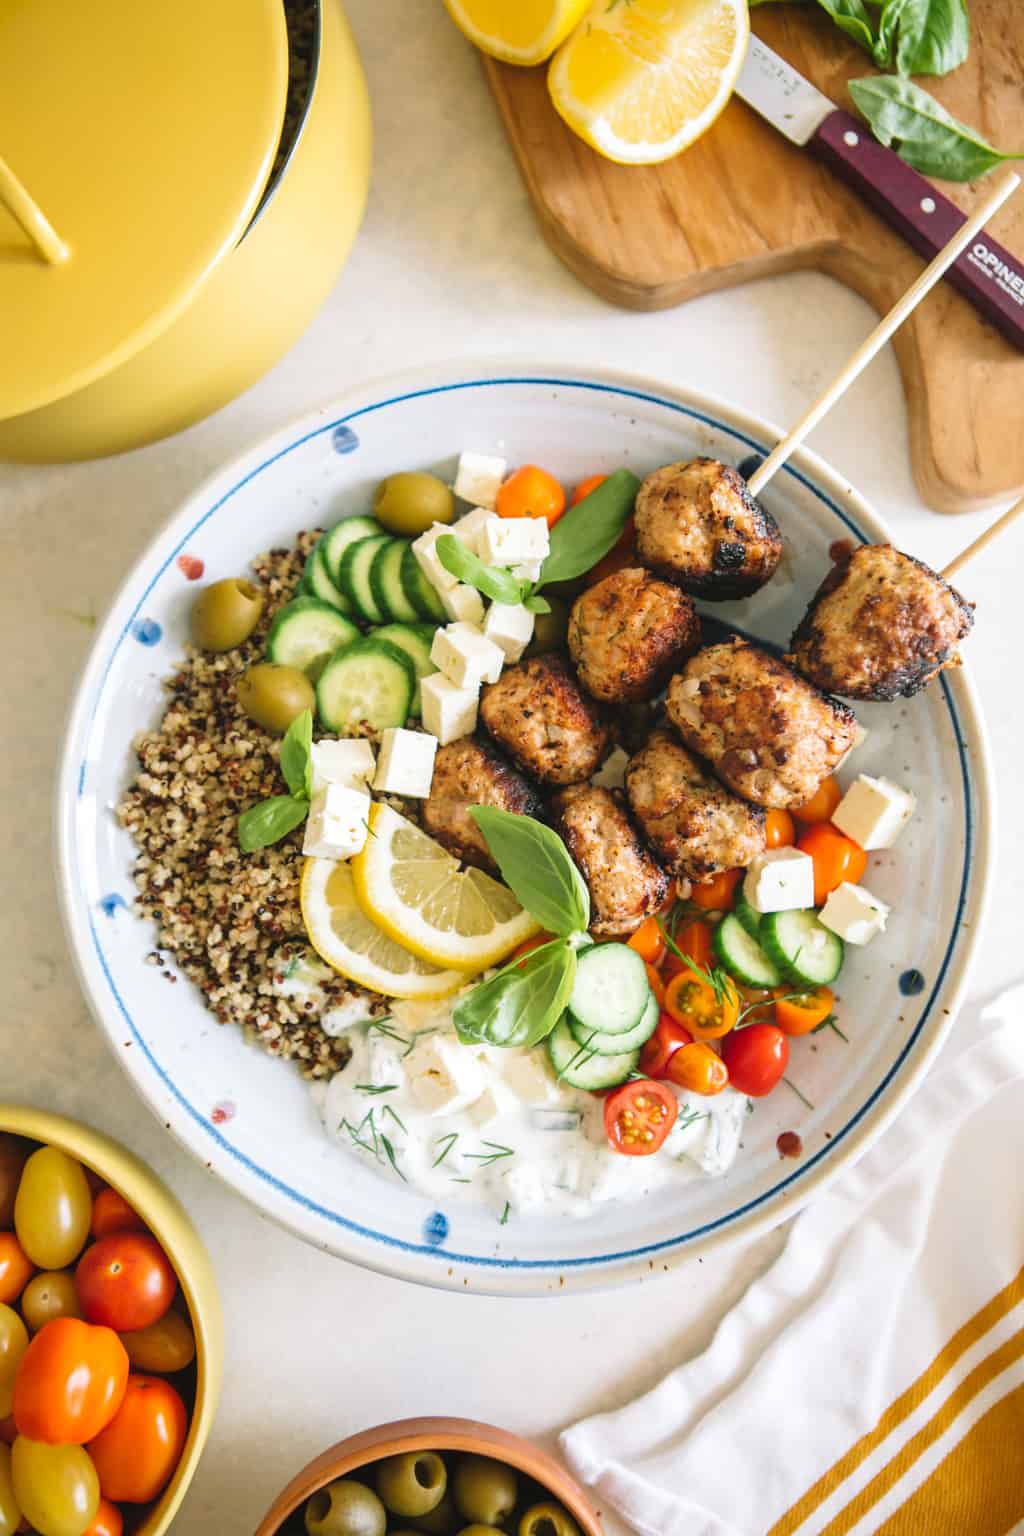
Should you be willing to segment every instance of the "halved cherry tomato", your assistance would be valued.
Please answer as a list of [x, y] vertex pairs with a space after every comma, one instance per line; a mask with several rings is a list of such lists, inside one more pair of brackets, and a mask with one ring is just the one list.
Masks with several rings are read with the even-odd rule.
[[565, 510], [565, 494], [559, 482], [546, 471], [534, 465], [525, 465], [513, 472], [504, 482], [498, 491], [495, 504], [496, 513], [502, 518], [544, 518], [551, 528]]
[[681, 1025], [666, 1012], [662, 1011], [654, 1033], [642, 1048], [639, 1065], [640, 1071], [649, 1077], [657, 1079], [665, 1076], [665, 1068], [672, 1055], [683, 1046], [692, 1043], [693, 1038], [689, 1031]]
[[706, 910], [730, 910], [733, 904], [735, 890], [743, 875], [742, 869], [731, 869], [723, 872], [705, 881], [694, 884], [691, 893], [691, 900], [699, 907]]
[[512, 960], [519, 961], [525, 958], [529, 953], [545, 944], [550, 942], [555, 936], [542, 930], [541, 932], [526, 940], [513, 951]]
[[34, 1267], [14, 1233], [4, 1232], [0, 1234], [0, 1303], [11, 1304], [18, 1298], [34, 1272]]
[[682, 971], [671, 979], [666, 989], [664, 1007], [672, 1017], [692, 1034], [695, 1040], [704, 1041], [724, 1037], [735, 1026], [739, 1012], [740, 1000], [735, 984], [726, 981], [718, 991], [699, 976], [687, 971]]
[[665, 1069], [665, 1076], [685, 1091], [711, 1097], [724, 1090], [729, 1081], [729, 1072], [723, 1059], [707, 1043], [697, 1041], [683, 1046], [670, 1057]]
[[626, 520], [619, 538], [605, 556], [586, 573], [585, 580], [587, 586], [591, 586], [620, 570], [638, 565], [634, 519], [631, 514]]
[[147, 1231], [146, 1226], [137, 1213], [117, 1191], [107, 1186], [96, 1195], [92, 1209], [91, 1230], [94, 1237], [102, 1238], [121, 1231]]
[[575, 487], [570, 504], [574, 506], [605, 482], [608, 476], [604, 474], [594, 474], [585, 478]]
[[829, 894], [844, 882], [858, 884], [865, 872], [867, 861], [866, 853], [860, 846], [828, 823], [818, 823], [803, 831], [795, 846], [812, 857], [814, 868], [814, 902], [816, 906], [823, 905]]
[[663, 1005], [665, 989], [664, 981], [658, 969], [653, 965], [648, 963], [645, 967], [650, 987], [659, 1008]]
[[50, 1444], [83, 1444], [97, 1435], [112, 1421], [124, 1397], [129, 1375], [129, 1356], [114, 1331], [70, 1318], [59, 1318], [45, 1325], [32, 1340], [21, 1361], [14, 1384], [13, 1414], [20, 1435]]
[[97, 1471], [103, 1496], [115, 1502], [144, 1503], [156, 1498], [171, 1476], [180, 1457], [188, 1427], [188, 1414], [181, 1397], [169, 1383], [152, 1376], [132, 1374], [120, 1409], [108, 1426], [87, 1448]]
[[776, 1024], [787, 1036], [794, 1037], [809, 1033], [831, 1015], [834, 1003], [833, 993], [828, 987], [822, 986], [806, 992], [795, 993], [785, 988], [776, 989], [774, 1011]]
[[[709, 969], [713, 963], [713, 949], [710, 925], [698, 919], [677, 930], [674, 941], [676, 948], [691, 959], [700, 968]], [[671, 948], [665, 958], [662, 968], [663, 975], [667, 981], [684, 971], [688, 974], [694, 974]]]
[[97, 1511], [92, 1522], [82, 1536], [123, 1536], [124, 1526], [123, 1518], [119, 1509], [107, 1499], [101, 1497]]
[[793, 808], [793, 815], [796, 820], [807, 825], [830, 821], [842, 795], [840, 788], [834, 777], [828, 777], [822, 783], [813, 797], [806, 804]]
[[635, 1080], [627, 1083], [610, 1095], [605, 1104], [605, 1132], [612, 1150], [631, 1156], [649, 1155], [657, 1151], [664, 1142], [677, 1117], [678, 1103], [672, 1091], [660, 1083], [648, 1080]]
[[629, 947], [637, 951], [645, 962], [654, 965], [659, 965], [666, 948], [663, 932], [656, 917], [647, 918], [631, 936], [627, 942]]
[[151, 1235], [127, 1232], [101, 1239], [85, 1251], [76, 1269], [76, 1286], [83, 1315], [89, 1322], [103, 1324], [120, 1332], [132, 1331], [147, 1327], [158, 1320], [171, 1305], [177, 1286], [174, 1270], [159, 1244]]
[[792, 845], [795, 840], [795, 831], [793, 819], [787, 810], [781, 809], [769, 809], [766, 813], [765, 827], [766, 837], [766, 848], [771, 849]]
[[722, 1042], [722, 1056], [728, 1068], [730, 1082], [738, 1091], [751, 1097], [763, 1097], [775, 1087], [785, 1072], [789, 1055], [788, 1041], [780, 1028], [770, 1024], [755, 1024], [736, 1031]]

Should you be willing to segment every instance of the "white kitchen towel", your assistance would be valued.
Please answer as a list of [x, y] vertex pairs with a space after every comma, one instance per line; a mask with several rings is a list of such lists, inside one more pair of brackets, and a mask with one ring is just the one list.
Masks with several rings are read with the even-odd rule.
[[654, 1390], [621, 1410], [585, 1420], [562, 1435], [562, 1448], [574, 1472], [643, 1536], [1004, 1536], [1024, 1519], [1024, 997], [1022, 986], [987, 1007], [979, 1022], [960, 1026], [917, 1095], [870, 1151], [794, 1220], [783, 1253], [722, 1322], [707, 1352], [670, 1373]]

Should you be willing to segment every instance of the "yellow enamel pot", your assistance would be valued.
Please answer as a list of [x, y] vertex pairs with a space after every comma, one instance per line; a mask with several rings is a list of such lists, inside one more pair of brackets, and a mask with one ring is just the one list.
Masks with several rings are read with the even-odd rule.
[[170, 1528], [194, 1475], [211, 1429], [222, 1384], [224, 1343], [221, 1306], [213, 1268], [204, 1244], [182, 1206], [155, 1174], [121, 1144], [79, 1122], [28, 1106], [0, 1102], [0, 1130], [66, 1151], [122, 1195], [138, 1213], [160, 1243], [174, 1267], [189, 1312], [196, 1343], [196, 1395], [185, 1446], [172, 1479], [161, 1496], [137, 1526], [133, 1526], [134, 1536], [163, 1536]]
[[[291, 12], [305, 12], [301, 48], [289, 33], [283, 0], [156, 0], [143, 8], [126, 0], [35, 0], [0, 12], [0, 329], [0, 460], [48, 463], [103, 456], [165, 437], [210, 414], [259, 379], [301, 335], [338, 278], [362, 218], [369, 179], [371, 133], [366, 83], [340, 0], [287, 0]], [[11, 91], [32, 70], [33, 88]]]

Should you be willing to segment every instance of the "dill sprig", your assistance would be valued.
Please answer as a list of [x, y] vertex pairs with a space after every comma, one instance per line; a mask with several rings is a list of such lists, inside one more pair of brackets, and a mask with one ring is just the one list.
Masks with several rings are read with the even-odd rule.
[[706, 967], [701, 965], [679, 948], [660, 916], [656, 920], [667, 946], [694, 976], [712, 989], [716, 1002], [721, 1006], [727, 1003], [739, 1003], [739, 994], [735, 983], [725, 970], [718, 966]]
[[499, 1225], [504, 1226], [507, 1224], [510, 1212], [510, 1202], [506, 1201], [504, 1207], [502, 1214], [499, 1221]]
[[392, 1083], [381, 1085], [359, 1083], [354, 1085], [356, 1091], [373, 1096], [379, 1096], [397, 1090], [399, 1085], [396, 1083]]
[[831, 1014], [825, 1019], [810, 1032], [816, 1034], [828, 1028], [834, 1031], [844, 1043], [849, 1043], [849, 1037], [839, 1028], [835, 1014]]
[[381, 1132], [380, 1135], [380, 1140], [385, 1156], [393, 1171], [401, 1178], [403, 1182], [407, 1182], [405, 1176], [398, 1165], [396, 1155], [393, 1144], [387, 1136]]
[[407, 1128], [397, 1113], [390, 1104], [383, 1105], [383, 1113], [391, 1116], [392, 1118], [404, 1134], [408, 1135]]
[[409, 1045], [408, 1038], [392, 1027], [390, 1022], [391, 1016], [386, 1016], [380, 1019], [372, 1020], [367, 1027], [367, 1034], [375, 1032], [402, 1045]]
[[448, 1134], [444, 1137], [440, 1138], [436, 1145], [441, 1146], [443, 1142], [443, 1147], [439, 1154], [432, 1163], [432, 1167], [436, 1168], [445, 1160], [459, 1139], [460, 1133], [456, 1131]]
[[472, 1153], [465, 1153], [464, 1156], [469, 1159], [480, 1162], [481, 1166], [486, 1168], [501, 1160], [515, 1155], [515, 1149], [483, 1139], [481, 1145], [491, 1150]]

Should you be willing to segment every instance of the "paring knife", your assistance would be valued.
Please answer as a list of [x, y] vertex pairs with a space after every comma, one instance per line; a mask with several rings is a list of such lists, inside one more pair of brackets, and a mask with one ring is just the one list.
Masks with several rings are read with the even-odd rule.
[[[891, 150], [876, 142], [867, 125], [842, 110], [753, 34], [735, 93], [794, 144], [811, 151], [845, 181], [921, 255], [931, 259], [967, 220], [961, 210]], [[986, 234], [976, 239], [945, 276], [1013, 345], [1024, 351], [1024, 262]]]

